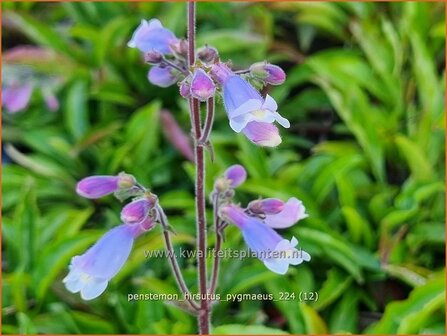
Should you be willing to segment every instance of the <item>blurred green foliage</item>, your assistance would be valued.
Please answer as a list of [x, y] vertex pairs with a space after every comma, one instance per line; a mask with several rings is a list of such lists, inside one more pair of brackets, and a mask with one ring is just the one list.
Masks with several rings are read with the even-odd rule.
[[[445, 12], [443, 3], [305, 3], [198, 3], [198, 41], [218, 47], [223, 59], [231, 59], [238, 69], [265, 58], [284, 67], [289, 77], [284, 85], [269, 89], [293, 127], [282, 131], [283, 142], [277, 149], [260, 149], [231, 132], [222, 107], [218, 107], [212, 140], [216, 158], [207, 171], [207, 191], [211, 190], [213, 179], [232, 163], [242, 163], [250, 174], [237, 197], [243, 204], [258, 196], [302, 199], [311, 216], [283, 233], [287, 237], [298, 236], [301, 246], [312, 254], [312, 262], [293, 268], [283, 277], [270, 272], [257, 260], [223, 260], [219, 291], [222, 295], [243, 293], [318, 292], [318, 300], [220, 302], [214, 308], [213, 323], [215, 333], [369, 333], [380, 334], [445, 333]], [[26, 57], [11, 63], [25, 64], [46, 75], [64, 77], [64, 83], [57, 94], [61, 102], [61, 110], [51, 114], [35, 96], [29, 110], [12, 116], [3, 111], [3, 145], [12, 162], [2, 165], [3, 244], [2, 333], [196, 333], [196, 323], [190, 315], [160, 301], [127, 302], [127, 293], [176, 293], [176, 288], [165, 259], [145, 260], [144, 250], [164, 248], [158, 228], [138, 240], [127, 264], [99, 299], [86, 303], [66, 291], [61, 282], [71, 257], [84, 251], [106, 230], [119, 223], [119, 203], [111, 197], [91, 202], [75, 195], [75, 181], [92, 174], [115, 174], [123, 170], [134, 175], [157, 193], [177, 233], [173, 239], [177, 247], [194, 248], [193, 165], [182, 157], [163, 136], [159, 119], [160, 108], [170, 109], [187, 133], [189, 129], [186, 103], [177, 96], [177, 87], [162, 90], [147, 83], [147, 68], [138, 52], [125, 46], [140, 19], [156, 17], [179, 36], [185, 35], [185, 6], [181, 3], [2, 3], [2, 52], [22, 44], [33, 44], [52, 51], [51, 58]], [[228, 228], [224, 248], [243, 248], [242, 238], [236, 228]], [[188, 284], [195, 286], [195, 259], [180, 259]]]

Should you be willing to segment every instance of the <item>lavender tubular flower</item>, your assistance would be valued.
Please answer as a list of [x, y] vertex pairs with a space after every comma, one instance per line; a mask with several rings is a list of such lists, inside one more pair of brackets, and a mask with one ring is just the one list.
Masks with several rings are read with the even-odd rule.
[[73, 293], [80, 292], [81, 298], [85, 300], [90, 300], [95, 298], [102, 294], [106, 288], [110, 280], [117, 274], [124, 264], [130, 254], [134, 240], [139, 233], [135, 228], [127, 224], [123, 224], [112, 229], [99, 239], [87, 252], [80, 256], [76, 256], [72, 258], [69, 268], [70, 270], [67, 276], [62, 280], [68, 290]]
[[268, 95], [266, 96], [265, 101], [262, 97], [247, 81], [238, 76], [232, 76], [227, 79], [223, 85], [223, 97], [226, 110], [230, 120], [230, 126], [235, 132], [239, 133], [246, 127], [249, 122], [254, 121], [268, 123], [273, 123], [275, 120], [286, 128], [290, 127], [289, 121], [281, 116], [277, 111], [277, 105], [274, 99]]
[[159, 52], [163, 54], [172, 54], [170, 45], [178, 42], [178, 40], [172, 32], [164, 27], [158, 19], [151, 19], [150, 21], [142, 20], [140, 25], [135, 31], [131, 39], [128, 43], [128, 46], [132, 48], [136, 48], [145, 53], [154, 50]]
[[241, 230], [245, 241], [248, 246], [264, 264], [270, 270], [279, 274], [284, 274], [287, 272], [289, 265], [297, 265], [310, 260], [310, 255], [304, 251], [296, 249], [298, 242], [294, 236], [291, 241], [284, 239], [272, 229], [264, 224], [259, 218], [248, 216], [242, 209], [232, 204], [221, 208], [221, 215], [222, 215], [237, 226]]
[[277, 129], [272, 123], [276, 121], [284, 127], [290, 127], [289, 121], [281, 116], [277, 111], [277, 105], [274, 99], [268, 95], [264, 99], [255, 88], [242, 78], [236, 75], [223, 63], [212, 65], [211, 72], [212, 76], [222, 85], [223, 93], [223, 99], [226, 111], [230, 121], [230, 127], [237, 133], [242, 132], [254, 143], [261, 146], [266, 146], [273, 147], [282, 142]]

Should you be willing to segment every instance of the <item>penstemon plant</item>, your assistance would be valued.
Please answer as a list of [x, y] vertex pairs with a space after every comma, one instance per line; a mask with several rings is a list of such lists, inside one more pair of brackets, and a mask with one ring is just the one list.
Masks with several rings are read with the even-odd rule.
[[[179, 39], [157, 19], [143, 20], [128, 43], [129, 47], [139, 49], [144, 55], [145, 61], [152, 65], [148, 75], [149, 82], [160, 87], [166, 87], [178, 83], [181, 96], [189, 101], [190, 115], [194, 148], [197, 259], [198, 295], [192, 295], [185, 281], [175, 255], [171, 239], [172, 230], [158, 197], [129, 174], [121, 173], [116, 176], [90, 176], [77, 183], [77, 193], [84, 197], [94, 199], [113, 194], [121, 201], [132, 199], [121, 211], [122, 224], [110, 230], [82, 255], [73, 257], [69, 267], [69, 272], [63, 281], [70, 292], [79, 293], [84, 300], [94, 299], [104, 292], [109, 282], [120, 270], [128, 258], [134, 241], [137, 237], [154, 228], [158, 223], [161, 227], [168, 258], [177, 284], [187, 303], [180, 307], [197, 316], [199, 334], [209, 334], [212, 305], [212, 298], [216, 292], [219, 275], [220, 253], [213, 253], [212, 271], [208, 274], [206, 262], [207, 237], [205, 177], [205, 148], [212, 152], [210, 137], [213, 125], [216, 95], [221, 95], [231, 128], [238, 133], [242, 133], [253, 143], [260, 146], [275, 147], [282, 141], [274, 121], [286, 128], [290, 127], [290, 122], [277, 112], [278, 107], [274, 99], [267, 94], [264, 98], [257, 89], [267, 85], [278, 85], [284, 82], [286, 75], [280, 67], [266, 62], [254, 63], [249, 69], [233, 71], [230, 65], [221, 60], [217, 50], [211, 46], [205, 46], [196, 50], [195, 39], [195, 3], [190, 1], [187, 5], [187, 39]], [[245, 242], [254, 255], [270, 270], [279, 274], [286, 274], [289, 265], [297, 265], [310, 260], [310, 254], [297, 248], [298, 240], [294, 237], [289, 241], [273, 230], [286, 228], [307, 217], [304, 205], [297, 199], [293, 197], [286, 201], [273, 198], [259, 199], [250, 202], [245, 208], [234, 202], [235, 189], [247, 179], [247, 173], [243, 166], [237, 164], [228, 168], [215, 182], [210, 198], [213, 209], [213, 233], [215, 237], [214, 252], [219, 252], [222, 248], [224, 229], [231, 224], [239, 228]], [[200, 109], [203, 103], [206, 107], [206, 117], [202, 123]]]

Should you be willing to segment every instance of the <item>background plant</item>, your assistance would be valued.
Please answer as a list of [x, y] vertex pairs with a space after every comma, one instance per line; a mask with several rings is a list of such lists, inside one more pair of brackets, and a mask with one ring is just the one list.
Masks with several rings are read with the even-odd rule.
[[[445, 196], [445, 70], [445, 12], [443, 3], [282, 3], [276, 4], [204, 3], [198, 6], [198, 45], [207, 42], [217, 47], [222, 57], [242, 68], [259, 59], [267, 59], [287, 68], [287, 83], [271, 90], [283, 113], [292, 123], [291, 131], [282, 132], [283, 144], [276, 150], [259, 149], [229, 130], [223, 110], [217, 110], [213, 139], [216, 158], [207, 173], [207, 191], [211, 190], [214, 177], [236, 161], [247, 167], [250, 178], [240, 189], [239, 198], [243, 203], [257, 195], [286, 199], [295, 196], [303, 200], [311, 217], [289, 230], [312, 255], [312, 262], [291, 271], [285, 278], [266, 271], [257, 261], [222, 260], [220, 293], [277, 293], [281, 291], [318, 291], [318, 302], [221, 302], [214, 312], [215, 333], [280, 333], [366, 332], [383, 333], [445, 333]], [[192, 249], [195, 217], [192, 184], [194, 166], [183, 158], [161, 134], [160, 109], [168, 108], [188, 133], [187, 107], [174, 88], [161, 90], [146, 83], [146, 69], [138, 54], [124, 45], [141, 18], [157, 17], [180, 37], [184, 35], [185, 4], [149, 3], [69, 3], [59, 4], [3, 3], [3, 52], [19, 44], [34, 44], [54, 52], [48, 58], [20, 57], [7, 62], [30, 64], [46, 75], [64, 77], [65, 81], [57, 93], [61, 107], [58, 113], [49, 113], [36, 95], [27, 111], [14, 115], [3, 112], [3, 143], [7, 154], [14, 162], [3, 165], [3, 333], [194, 333], [194, 318], [159, 301], [127, 302], [127, 293], [176, 292], [167, 261], [144, 259], [144, 249], [162, 249], [161, 235], [152, 232], [139, 241], [128, 264], [112, 282], [106, 296], [87, 305], [65, 292], [60, 281], [71, 256], [84, 250], [107, 229], [118, 223], [119, 206], [109, 198], [92, 203], [75, 196], [74, 182], [87, 175], [128, 171], [158, 193], [176, 231], [175, 245]], [[187, 282], [195, 283], [194, 259], [182, 260]], [[244, 246], [235, 228], [228, 229], [226, 246]]]

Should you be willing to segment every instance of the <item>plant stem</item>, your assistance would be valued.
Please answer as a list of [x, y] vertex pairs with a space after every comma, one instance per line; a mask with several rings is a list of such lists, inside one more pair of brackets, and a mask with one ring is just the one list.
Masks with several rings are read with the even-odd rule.
[[214, 219], [215, 239], [215, 247], [213, 265], [211, 277], [210, 282], [210, 287], [209, 292], [212, 297], [214, 293], [215, 294], [218, 277], [219, 273], [220, 261], [219, 252], [221, 248], [222, 242], [222, 232], [220, 226], [220, 219], [218, 215], [218, 206], [219, 194], [217, 191], [213, 196], [213, 215]]
[[156, 209], [159, 215], [159, 220], [163, 228], [163, 234], [166, 248], [171, 267], [176, 280], [178, 286], [184, 297], [190, 304], [192, 308], [197, 312], [200, 308], [198, 304], [192, 299], [191, 294], [185, 282], [181, 271], [176, 258], [175, 255], [170, 235], [168, 221], [163, 209], [158, 203]]
[[[198, 100], [190, 97], [191, 120], [194, 132], [194, 143], [196, 170], [195, 188], [196, 204], [196, 211], [197, 219], [196, 223], [197, 231], [197, 260], [200, 301], [200, 309], [198, 317], [199, 334], [209, 334], [210, 316], [209, 303], [207, 297], [207, 280], [206, 257], [206, 249], [207, 245], [206, 238], [205, 194], [204, 187], [205, 171], [204, 152], [204, 148], [199, 142], [201, 135], [200, 108]], [[193, 65], [195, 61], [195, 13], [196, 7], [195, 2], [191, 1], [187, 5], [188, 39], [188, 62], [189, 66]]]
[[207, 100], [207, 111], [205, 121], [205, 125], [204, 125], [201, 137], [199, 141], [201, 144], [205, 144], [209, 141], [209, 137], [212, 129], [214, 118], [214, 105], [215, 101], [213, 96]]

